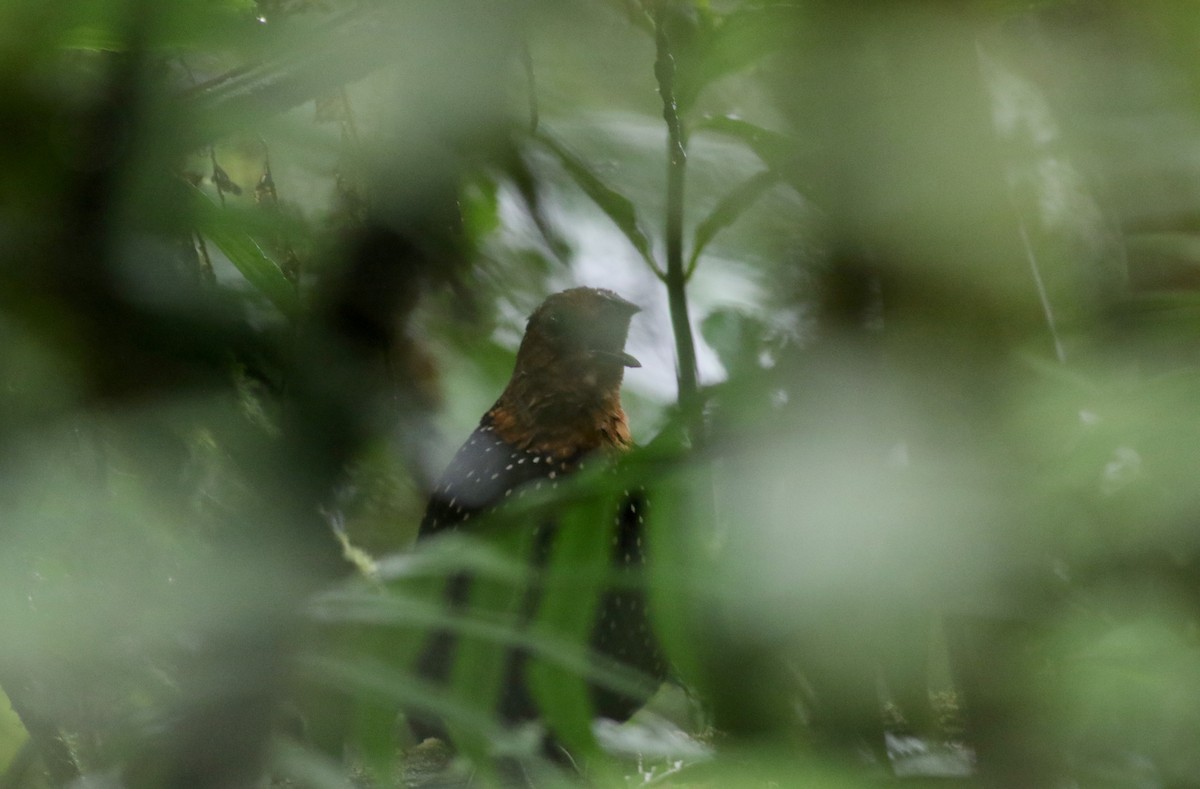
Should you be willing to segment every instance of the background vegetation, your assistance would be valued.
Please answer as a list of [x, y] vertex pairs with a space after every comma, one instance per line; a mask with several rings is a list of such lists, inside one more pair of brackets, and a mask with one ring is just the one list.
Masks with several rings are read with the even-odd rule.
[[[567, 0], [475, 3], [348, 0], [10, 0], [0, 10], [0, 684], [12, 709], [0, 718], [0, 786], [389, 785], [520, 774], [539, 787], [578, 780], [540, 756], [530, 731], [503, 731], [490, 716], [498, 644], [529, 647], [545, 721], [596, 785], [815, 786], [946, 779], [991, 786], [1190, 786], [1200, 784], [1200, 499], [1200, 235], [1200, 6], [1185, 2]], [[501, 528], [553, 510], [566, 535], [543, 580], [555, 601], [526, 629], [509, 614], [527, 582], [518, 529], [409, 552], [431, 480], [505, 383], [525, 316], [547, 293], [578, 282], [611, 287], [644, 306], [630, 343], [645, 367], [628, 375], [626, 397], [640, 449], [618, 468], [496, 515]], [[629, 483], [649, 489], [653, 612], [678, 677], [632, 725], [593, 727], [583, 683], [637, 684], [582, 651], [588, 608], [605, 577], [589, 528]], [[411, 674], [411, 659], [431, 627], [456, 628], [465, 642], [451, 694], [436, 694]], [[460, 761], [407, 741], [401, 710], [432, 709], [451, 723]], [[467, 567], [481, 579], [470, 610], [450, 614], [438, 604], [444, 578]]]

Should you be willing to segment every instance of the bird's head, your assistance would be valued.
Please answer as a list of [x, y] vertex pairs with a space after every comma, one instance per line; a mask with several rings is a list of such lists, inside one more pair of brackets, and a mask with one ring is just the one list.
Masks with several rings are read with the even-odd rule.
[[490, 414], [507, 441], [518, 445], [548, 447], [558, 454], [568, 454], [576, 448], [605, 444], [628, 446], [629, 438], [619, 394], [625, 367], [640, 367], [640, 362], [624, 350], [631, 318], [641, 309], [610, 290], [581, 287], [550, 295], [531, 315], [518, 352], [512, 380]]
[[640, 362], [624, 350], [631, 318], [641, 309], [610, 290], [580, 287], [551, 295], [531, 315], [517, 356], [516, 369], [527, 374], [533, 374], [540, 370], [553, 374], [570, 373], [585, 375], [591, 372], [620, 373], [623, 367], [641, 367]]

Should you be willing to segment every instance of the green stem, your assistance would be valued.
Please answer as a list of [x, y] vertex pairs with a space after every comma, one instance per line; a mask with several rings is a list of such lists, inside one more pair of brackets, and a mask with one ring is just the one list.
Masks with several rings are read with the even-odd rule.
[[698, 381], [695, 348], [688, 312], [686, 289], [687, 276], [683, 254], [683, 207], [686, 161], [685, 141], [674, 93], [675, 67], [664, 25], [666, 0], [661, 0], [657, 5], [655, 17], [656, 51], [655, 74], [663, 106], [663, 115], [668, 131], [668, 148], [666, 230], [667, 265], [665, 278], [678, 360], [677, 378], [679, 403], [686, 408], [692, 407], [697, 399]]

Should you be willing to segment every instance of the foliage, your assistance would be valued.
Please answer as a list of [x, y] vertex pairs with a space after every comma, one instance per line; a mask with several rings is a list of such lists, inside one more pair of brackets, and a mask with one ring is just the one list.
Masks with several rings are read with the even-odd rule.
[[[1200, 784], [1198, 534], [1198, 188], [1193, 145], [1200, 130], [1195, 10], [1182, 4], [633, 0], [474, 4], [324, 0], [11, 2], [0, 7], [0, 361], [6, 374], [0, 394], [0, 684], [16, 716], [3, 722], [1, 787], [66, 785], [82, 777], [132, 787], [496, 782], [695, 785], [864, 785], [889, 772], [1008, 786]], [[530, 492], [490, 515], [481, 536], [410, 547], [433, 478], [506, 381], [525, 315], [549, 292], [578, 282], [611, 287], [645, 307], [630, 339], [645, 368], [629, 373], [625, 398], [641, 448], [543, 495]], [[644, 582], [676, 677], [630, 724], [594, 723], [586, 684], [638, 690], [647, 680], [587, 652], [587, 630], [600, 589]], [[647, 490], [651, 568], [646, 579], [610, 571], [600, 548], [623, 490]], [[505, 648], [526, 649], [542, 722], [513, 730], [494, 719]], [[445, 629], [462, 639], [449, 691], [423, 683], [413, 665], [430, 634]], [[531, 572], [529, 523], [555, 517], [562, 532], [546, 567]], [[444, 719], [457, 752], [409, 741], [405, 715]], [[468, 605], [447, 610], [444, 589], [463, 571], [476, 578]], [[571, 751], [570, 769], [542, 753], [543, 727]], [[527, 627], [518, 614], [531, 589], [546, 600]]]

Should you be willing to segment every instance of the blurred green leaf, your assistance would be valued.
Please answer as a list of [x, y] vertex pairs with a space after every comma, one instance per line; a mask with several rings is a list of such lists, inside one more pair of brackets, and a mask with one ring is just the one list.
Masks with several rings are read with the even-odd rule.
[[543, 128], [537, 135], [537, 139], [552, 153], [557, 157], [567, 172], [579, 186], [614, 223], [635, 248], [650, 269], [661, 279], [663, 275], [654, 259], [649, 239], [643, 230], [634, 205], [629, 199], [605, 184], [581, 158]]
[[758, 156], [761, 161], [781, 179], [790, 184], [803, 196], [808, 190], [807, 185], [801, 181], [799, 175], [802, 170], [799, 165], [804, 162], [807, 152], [802, 142], [797, 139], [736, 117], [728, 116], [712, 116], [704, 119], [694, 127], [699, 131], [711, 131], [740, 141]]
[[[502, 612], [469, 610], [461, 612], [450, 611], [442, 601], [406, 597], [396, 593], [385, 594], [345, 593], [324, 595], [313, 605], [312, 614], [319, 621], [329, 624], [361, 624], [375, 626], [445, 630], [500, 647], [521, 648], [570, 676], [586, 678], [590, 682], [623, 693], [641, 693], [646, 686], [634, 673], [589, 660], [589, 650], [576, 639], [555, 631], [532, 631], [519, 625], [519, 620]], [[575, 600], [580, 591], [580, 578], [576, 577], [555, 587], [559, 600]], [[593, 576], [593, 581], [584, 583], [584, 590], [596, 587], [609, 576], [605, 573]]]
[[492, 178], [480, 176], [469, 182], [461, 200], [464, 225], [471, 238], [480, 239], [495, 231], [500, 225], [497, 183]]
[[[491, 637], [495, 635], [494, 631], [485, 637], [456, 633], [453, 651], [453, 665], [450, 672], [449, 695], [460, 704], [470, 706], [495, 720], [510, 661], [511, 650], [499, 649]], [[526, 586], [476, 576], [470, 578], [466, 606], [474, 615], [501, 621], [519, 622], [527, 594]], [[459, 727], [448, 719], [455, 744], [471, 757], [474, 762], [486, 765], [488, 761], [490, 737], [482, 736], [480, 731]], [[492, 535], [493, 544], [513, 557], [527, 558], [532, 548], [533, 529], [518, 530], [499, 530]]]
[[252, 287], [260, 293], [287, 318], [295, 320], [299, 312], [299, 302], [295, 287], [287, 278], [278, 264], [266, 254], [254, 239], [235, 225], [235, 218], [197, 188], [188, 186], [198, 232], [213, 241], [228, 258]]
[[751, 317], [734, 310], [723, 309], [714, 311], [707, 316], [701, 326], [704, 338], [719, 356], [722, 364], [730, 374], [745, 379], [760, 369], [760, 355], [762, 351], [765, 327]]
[[294, 785], [311, 789], [351, 789], [354, 785], [347, 773], [343, 764], [297, 741], [280, 737], [273, 742], [271, 750], [271, 766], [272, 772], [291, 781]]
[[[656, 476], [648, 494], [647, 532], [649, 564], [654, 569], [649, 575], [648, 592], [654, 629], [673, 667], [686, 682], [702, 687], [707, 646], [700, 638], [700, 614], [708, 604], [707, 593], [719, 591], [702, 582], [710, 558], [700, 546], [706, 543], [712, 523], [700, 501], [711, 500], [711, 489], [693, 468]], [[660, 438], [663, 443], [674, 443], [668, 435]]]
[[672, 40], [672, 48], [679, 62], [676, 91], [681, 113], [685, 113], [693, 106], [704, 89], [720, 79], [747, 68], [788, 44], [793, 37], [794, 9], [781, 5], [766, 3], [762, 4], [743, 4], [728, 14], [704, 13], [691, 41], [678, 46]]
[[0, 691], [0, 737], [0, 775], [3, 775], [13, 761], [18, 758], [23, 745], [28, 741], [29, 737], [16, 713], [12, 709], [10, 700]]
[[[149, 15], [154, 26], [152, 43], [155, 50], [172, 54], [181, 51], [194, 51], [202, 47], [226, 45], [244, 38], [254, 29], [255, 0], [181, 0], [172, 5], [170, 13]], [[118, 3], [86, 3], [76, 4], [82, 9], [93, 6], [82, 14], [84, 18], [69, 28], [62, 41], [63, 48], [90, 51], [122, 52], [128, 48], [131, 29], [129, 13]]]
[[[543, 594], [534, 626], [534, 632], [558, 635], [585, 646], [589, 641], [603, 583], [594, 571], [606, 569], [611, 554], [613, 513], [619, 512], [620, 501], [610, 496], [566, 509], [557, 517], [557, 532], [546, 572], [547, 580], [576, 578], [575, 587], [570, 594], [553, 587]], [[595, 755], [598, 750], [592, 731], [593, 708], [584, 673], [564, 671], [545, 661], [535, 660], [527, 668], [531, 691], [549, 726], [568, 748], [586, 758]]]
[[698, 225], [694, 233], [691, 255], [687, 264], [685, 277], [690, 278], [694, 272], [704, 249], [716, 234], [733, 223], [745, 211], [766, 191], [780, 181], [780, 175], [777, 171], [769, 169], [758, 172], [751, 176], [725, 195], [712, 210]]
[[387, 699], [401, 707], [429, 712], [449, 722], [459, 731], [470, 734], [474, 740], [488, 742], [501, 747], [511, 747], [520, 743], [517, 736], [505, 730], [476, 703], [447, 695], [440, 687], [430, 685], [416, 676], [399, 674], [393, 665], [380, 663], [363, 656], [347, 659], [311, 654], [297, 657], [297, 666], [310, 681], [336, 688], [352, 695], [374, 696]]

